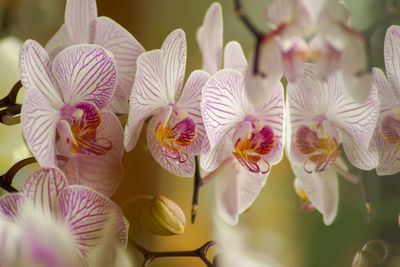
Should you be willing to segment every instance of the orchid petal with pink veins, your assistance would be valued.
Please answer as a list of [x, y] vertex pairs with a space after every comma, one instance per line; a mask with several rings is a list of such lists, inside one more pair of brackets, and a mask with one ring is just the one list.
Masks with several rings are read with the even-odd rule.
[[380, 69], [374, 68], [372, 74], [373, 85], [377, 90], [380, 102], [379, 113], [379, 117], [376, 126], [373, 138], [371, 141], [371, 146], [375, 146], [378, 152], [379, 162], [378, 166], [376, 168], [378, 175], [391, 175], [400, 171], [399, 150], [395, 143], [390, 143], [384, 139], [383, 132], [383, 122], [394, 115], [393, 111], [399, 107], [399, 99], [397, 95], [395, 95], [393, 88]]
[[140, 55], [137, 62], [138, 70], [137, 70], [135, 82], [130, 97], [130, 110], [128, 120], [125, 129], [125, 137], [124, 142], [126, 151], [130, 151], [134, 148], [139, 137], [144, 120], [151, 116], [156, 110], [164, 106], [168, 105], [167, 93], [163, 81], [161, 65], [163, 61], [163, 54], [161, 50], [155, 50], [147, 52]]
[[116, 65], [113, 56], [101, 47], [93, 45], [76, 45], [65, 50], [56, 57], [53, 62], [53, 72], [65, 102], [74, 105], [85, 101], [95, 104], [100, 109], [106, 105], [114, 93], [117, 82], [117, 74]]
[[[164, 120], [160, 117], [161, 113], [153, 117], [150, 121], [147, 128], [147, 143], [149, 150], [156, 161], [164, 168], [170, 172], [178, 176], [185, 177], [192, 177], [194, 174], [194, 157], [190, 155], [183, 151], [182, 147], [175, 144], [168, 145], [171, 147], [164, 147], [157, 139], [156, 132], [158, 127], [162, 127], [161, 122]], [[189, 128], [185, 130], [191, 131]]]
[[191, 73], [186, 83], [182, 93], [176, 105], [176, 107], [186, 113], [188, 117], [192, 119], [196, 125], [196, 137], [193, 143], [183, 149], [183, 151], [189, 154], [199, 154], [200, 152], [203, 141], [206, 134], [201, 114], [200, 105], [202, 94], [202, 89], [210, 77], [205, 71], [197, 70]]
[[50, 59], [46, 51], [35, 41], [31, 40], [27, 40], [21, 49], [19, 59], [19, 69], [21, 76], [21, 81], [25, 89], [29, 91], [36, 91], [43, 95], [47, 102], [49, 102], [53, 108], [57, 109], [61, 107], [63, 103], [61, 92], [54, 87], [52, 80], [52, 67]]
[[59, 212], [60, 218], [65, 224], [73, 237], [78, 248], [85, 257], [90, 249], [91, 248], [97, 246], [101, 240], [103, 227], [105, 226], [110, 215], [115, 211], [119, 213], [120, 215], [119, 219], [114, 227], [115, 231], [115, 237], [121, 247], [125, 247], [127, 240], [127, 224], [125, 220], [122, 216], [118, 207], [111, 201], [95, 191], [85, 187], [74, 185], [76, 186], [70, 186], [59, 194]]
[[224, 49], [224, 68], [230, 68], [239, 71], [239, 72], [244, 73], [246, 70], [248, 66], [246, 58], [244, 54], [241, 46], [238, 42], [234, 41], [229, 41], [226, 45]]
[[94, 189], [108, 197], [114, 193], [122, 180], [123, 170], [121, 161], [124, 149], [123, 148], [123, 130], [118, 118], [112, 112], [103, 111], [101, 114], [101, 123], [96, 130], [96, 142], [105, 147], [111, 145], [110, 150], [101, 155], [90, 155], [78, 153], [71, 153], [67, 154], [69, 159], [62, 168], [66, 173], [68, 182], [70, 185], [75, 184], [84, 185]]
[[95, 0], [84, 0], [86, 1], [78, 0], [68, 0], [66, 5], [65, 14], [65, 25], [67, 25], [68, 31], [74, 43], [89, 43], [93, 42], [94, 36], [96, 31], [96, 27], [97, 9]]
[[332, 223], [336, 216], [339, 198], [338, 189], [338, 178], [336, 173], [333, 168], [329, 168], [323, 172], [310, 174], [304, 172], [303, 166], [292, 162], [292, 168], [296, 176], [300, 181], [303, 188], [307, 196], [315, 208], [319, 210], [323, 215], [324, 224], [328, 225]]
[[216, 2], [211, 5], [207, 11], [203, 21], [203, 25], [198, 29], [197, 34], [197, 41], [200, 47], [201, 52], [203, 59], [203, 69], [209, 73], [213, 74], [218, 71], [221, 67], [222, 63], [223, 29], [222, 13], [221, 6], [219, 3]]
[[0, 198], [0, 221], [7, 219], [7, 221], [15, 221], [19, 220], [20, 216], [20, 212], [23, 206], [27, 200], [23, 195], [19, 194], [9, 194]]
[[[315, 65], [307, 65], [305, 78], [295, 83], [289, 83], [288, 88], [288, 102], [290, 110], [290, 115], [291, 131], [292, 137], [297, 134], [299, 127], [303, 125], [307, 125], [315, 123], [322, 126], [324, 121], [330, 122], [323, 127], [328, 126], [333, 129], [325, 129], [329, 135], [326, 138], [333, 138], [337, 145], [341, 141], [344, 145], [344, 149], [351, 163], [360, 168], [367, 169], [372, 169], [377, 162], [376, 152], [367, 150], [375, 126], [377, 115], [376, 95], [373, 91], [366, 104], [362, 105], [358, 104], [345, 96], [342, 89], [343, 85], [337, 76], [331, 76], [327, 82], [318, 81], [316, 74]], [[292, 139], [289, 150], [291, 155], [292, 160], [300, 162], [305, 160], [305, 155], [300, 153], [294, 144], [295, 140]]]
[[57, 168], [42, 168], [34, 173], [27, 179], [22, 188], [21, 193], [23, 195], [36, 207], [41, 210], [45, 213], [47, 212], [54, 213], [58, 212], [58, 202], [57, 198], [61, 191], [67, 188], [67, 182], [65, 177], [63, 173]]
[[57, 125], [60, 118], [59, 112], [53, 108], [43, 96], [41, 93], [36, 90], [29, 90], [24, 100], [21, 112], [21, 121], [24, 137], [31, 152], [42, 166], [56, 166], [55, 148], [55, 144]]
[[127, 114], [129, 110], [129, 106], [128, 101], [135, 77], [137, 66], [136, 64], [138, 56], [145, 51], [138, 41], [127, 31], [110, 18], [104, 17], [99, 17], [97, 20], [97, 29], [94, 43], [100, 45], [105, 48], [113, 54], [117, 65], [118, 79], [118, 85], [113, 97], [113, 101], [109, 106], [113, 111], [122, 114]]
[[285, 128], [283, 123], [285, 119], [284, 94], [283, 84], [279, 83], [272, 91], [270, 98], [262, 105], [256, 108], [255, 109], [253, 115], [259, 121], [265, 123], [265, 125], [269, 125], [273, 131], [274, 137], [274, 145], [271, 151], [262, 157], [266, 160], [272, 165], [277, 164], [281, 160], [283, 156], [283, 152], [285, 132]]
[[175, 103], [179, 96], [182, 89], [183, 82], [185, 74], [186, 62], [186, 39], [184, 31], [181, 29], [176, 29], [168, 35], [163, 44], [161, 48], [162, 54], [162, 63], [161, 70], [164, 89], [166, 92], [168, 99], [170, 103]]
[[232, 144], [231, 135], [226, 135], [228, 136], [224, 137], [214, 149], [211, 149], [208, 138], [205, 138], [203, 144], [201, 151], [200, 164], [201, 168], [208, 172], [211, 172], [217, 169], [220, 165], [222, 161], [232, 156]]
[[233, 225], [237, 224], [239, 219], [238, 215], [247, 210], [254, 201], [266, 181], [268, 175], [262, 175], [249, 172], [241, 165], [234, 159], [222, 166], [223, 170], [219, 171], [216, 178], [215, 183], [216, 202], [218, 211], [221, 216], [228, 224]]
[[54, 59], [56, 56], [58, 54], [65, 48], [75, 44], [69, 34], [68, 28], [64, 23], [60, 28], [53, 36], [48, 42], [45, 46], [45, 49], [48, 53], [51, 59]]
[[386, 67], [387, 76], [394, 94], [400, 99], [400, 26], [393, 25], [388, 28], [385, 38], [384, 47], [385, 69]]
[[245, 103], [245, 97], [243, 88], [244, 84], [244, 80], [242, 74], [233, 70], [221, 70], [214, 75], [207, 83], [203, 89], [202, 110], [202, 114], [204, 123], [210, 143], [211, 150], [215, 148], [223, 137], [233, 126], [244, 118], [245, 114], [244, 107], [247, 103]]

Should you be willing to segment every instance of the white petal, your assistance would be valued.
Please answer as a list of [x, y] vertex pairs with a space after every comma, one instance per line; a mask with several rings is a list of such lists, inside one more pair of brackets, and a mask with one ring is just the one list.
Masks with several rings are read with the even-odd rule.
[[101, 47], [93, 45], [75, 45], [64, 50], [53, 60], [53, 72], [59, 87], [63, 94], [64, 101], [73, 106], [81, 102], [89, 102], [96, 105], [100, 109], [106, 105], [114, 93], [117, 82], [117, 72], [115, 62], [111, 54]]
[[203, 25], [198, 29], [197, 34], [197, 41], [199, 45], [202, 54], [203, 62], [203, 69], [212, 75], [216, 72], [221, 68], [222, 60], [223, 27], [222, 14], [221, 6], [218, 2], [214, 2], [208, 9], [204, 18]]
[[130, 33], [117, 23], [111, 19], [106, 17], [101, 17], [97, 19], [97, 29], [94, 43], [102, 46], [112, 53], [116, 62], [118, 74], [118, 85], [115, 93], [113, 97], [112, 110], [120, 114], [124, 114], [128, 113], [128, 101], [135, 77], [137, 67], [136, 63], [139, 55], [144, 52], [144, 48], [140, 44]]
[[162, 54], [162, 63], [161, 72], [163, 76], [164, 88], [167, 92], [167, 96], [170, 103], [176, 102], [182, 88], [185, 73], [186, 63], [186, 39], [184, 31], [180, 29], [177, 29], [169, 34], [165, 40], [161, 48]]
[[97, 9], [95, 0], [88, 0], [84, 1], [78, 0], [68, 0], [67, 3], [65, 13], [65, 24], [67, 27], [72, 40], [76, 43], [93, 43], [96, 27]]
[[400, 26], [394, 25], [388, 28], [385, 38], [384, 46], [384, 50], [385, 66], [389, 82], [391, 83], [394, 92], [400, 99]]
[[223, 136], [238, 122], [244, 117], [244, 113], [243, 108], [245, 99], [244, 98], [244, 84], [243, 77], [239, 72], [232, 70], [221, 70], [214, 75], [207, 83], [203, 90], [203, 98], [201, 103], [203, 120], [210, 143], [211, 149], [215, 148]]
[[229, 41], [226, 45], [224, 49], [224, 68], [229, 68], [234, 69], [242, 73], [244, 73], [246, 70], [248, 66], [246, 58], [244, 54], [241, 46], [238, 42], [234, 41]]
[[21, 123], [24, 136], [30, 150], [42, 167], [43, 166], [56, 166], [55, 144], [57, 125], [60, 118], [59, 112], [52, 107], [44, 98], [40, 93], [32, 90], [33, 91], [28, 91], [24, 99], [21, 112]]

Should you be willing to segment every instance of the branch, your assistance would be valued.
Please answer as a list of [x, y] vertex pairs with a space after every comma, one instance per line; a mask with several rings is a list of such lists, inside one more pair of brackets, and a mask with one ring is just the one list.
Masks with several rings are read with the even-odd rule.
[[253, 74], [255, 75], [259, 74], [263, 76], [265, 75], [261, 73], [259, 71], [260, 52], [260, 48], [266, 34], [266, 33], [261, 31], [257, 29], [255, 25], [251, 22], [243, 8], [242, 3], [241, 5], [241, 0], [234, 0], [235, 4], [235, 10], [237, 14], [244, 24], [253, 35], [255, 36], [256, 40], [255, 52], [255, 56], [253, 64]]
[[16, 99], [20, 89], [22, 88], [22, 84], [21, 81], [19, 81], [14, 84], [14, 85], [7, 96], [0, 100], [0, 107], [7, 107], [12, 106], [16, 103]]
[[191, 223], [194, 224], [197, 213], [198, 205], [198, 200], [200, 188], [202, 184], [201, 176], [200, 173], [200, 169], [199, 158], [196, 154], [195, 159], [195, 165], [194, 182], [194, 186], [192, 203], [191, 218]]
[[154, 259], [164, 257], [198, 257], [209, 267], [213, 267], [213, 265], [207, 258], [208, 249], [217, 244], [215, 241], [209, 241], [203, 245], [199, 248], [194, 250], [184, 251], [176, 251], [156, 252], [150, 251], [145, 248], [132, 239], [128, 239], [138, 251], [143, 255], [144, 259], [141, 267], [145, 267], [153, 261]]
[[7, 191], [8, 192], [17, 192], [17, 189], [16, 189], [11, 185], [14, 177], [19, 170], [28, 165], [36, 162], [36, 160], [34, 157], [30, 157], [22, 160], [13, 165], [6, 173], [0, 176], [0, 187]]
[[367, 182], [368, 172], [364, 171], [363, 171], [361, 176], [360, 177], [360, 185], [361, 193], [363, 197], [364, 203], [368, 216], [368, 221], [371, 221], [372, 217], [372, 208], [370, 202], [369, 195], [367, 189]]
[[20, 114], [21, 110], [21, 104], [14, 104], [0, 111], [0, 123], [7, 125], [14, 125], [20, 123], [20, 116], [16, 117], [14, 116]]

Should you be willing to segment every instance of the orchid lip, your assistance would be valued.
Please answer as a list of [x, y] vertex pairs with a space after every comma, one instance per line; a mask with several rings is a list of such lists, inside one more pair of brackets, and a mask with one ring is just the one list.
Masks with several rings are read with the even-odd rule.
[[270, 127], [248, 121], [244, 121], [240, 123], [233, 136], [235, 150], [232, 153], [239, 163], [249, 171], [255, 173], [265, 174], [269, 172], [271, 167], [269, 162], [262, 157], [269, 153], [275, 145], [275, 137], [271, 128]]
[[[338, 145], [335, 138], [332, 138], [328, 132], [324, 129], [323, 129], [322, 122], [318, 122], [315, 126], [316, 130], [322, 130], [318, 132], [324, 134], [324, 137], [319, 137], [318, 133], [307, 126], [302, 126], [299, 128], [295, 137], [295, 144], [298, 149], [302, 154], [307, 155], [307, 159], [303, 162], [303, 168], [305, 172], [310, 174], [314, 172], [322, 172], [332, 165], [342, 152], [337, 150]], [[310, 170], [309, 165], [313, 165]]]
[[162, 110], [159, 116], [160, 120], [155, 129], [155, 133], [156, 139], [162, 151], [165, 156], [180, 163], [184, 163], [189, 159], [189, 155], [182, 150], [182, 148], [188, 146], [193, 143], [193, 142], [197, 136], [196, 125], [194, 121], [190, 118], [186, 116], [185, 112], [178, 112], [174, 110], [172, 106], [168, 106], [168, 107]]

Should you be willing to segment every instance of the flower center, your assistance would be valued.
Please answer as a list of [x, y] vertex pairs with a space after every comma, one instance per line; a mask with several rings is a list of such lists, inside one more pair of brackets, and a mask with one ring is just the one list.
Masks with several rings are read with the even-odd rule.
[[81, 102], [74, 107], [66, 106], [62, 109], [61, 114], [62, 120], [67, 121], [70, 129], [59, 127], [59, 134], [64, 137], [66, 143], [71, 145], [71, 152], [75, 153], [88, 154], [103, 155], [112, 148], [111, 142], [105, 138], [96, 138], [97, 127], [100, 125], [101, 121], [100, 112], [97, 107], [89, 103]]
[[[393, 113], [393, 115], [388, 115], [384, 117], [381, 123], [380, 132], [381, 135], [387, 143], [394, 145], [397, 149], [397, 153], [398, 152], [400, 151], [400, 122], [399, 118], [396, 113]], [[400, 161], [400, 157], [398, 154], [397, 157]]]
[[303, 163], [304, 170], [308, 173], [325, 171], [329, 166], [331, 166], [341, 153], [342, 152], [337, 150], [338, 145], [336, 139], [329, 134], [323, 127], [321, 123], [315, 127], [316, 132], [309, 127], [304, 125], [299, 128], [295, 137], [295, 142], [296, 146], [301, 153], [307, 155], [307, 160]]
[[181, 112], [179, 113], [172, 109], [172, 107], [168, 107], [168, 108], [161, 111], [159, 123], [157, 125], [155, 131], [155, 136], [158, 143], [159, 144], [164, 155], [180, 163], [184, 163], [189, 158], [188, 154], [181, 150], [184, 147], [186, 147], [192, 144], [197, 135], [196, 124], [191, 118], [187, 117], [185, 112]]
[[270, 163], [262, 157], [267, 154], [271, 151], [274, 146], [275, 142], [275, 137], [272, 130], [269, 126], [263, 125], [258, 125], [258, 127], [248, 121], [243, 121], [238, 127], [235, 132], [233, 136], [233, 142], [235, 150], [232, 152], [234, 156], [242, 166], [246, 167], [248, 171], [263, 174], [268, 173], [270, 169]]

